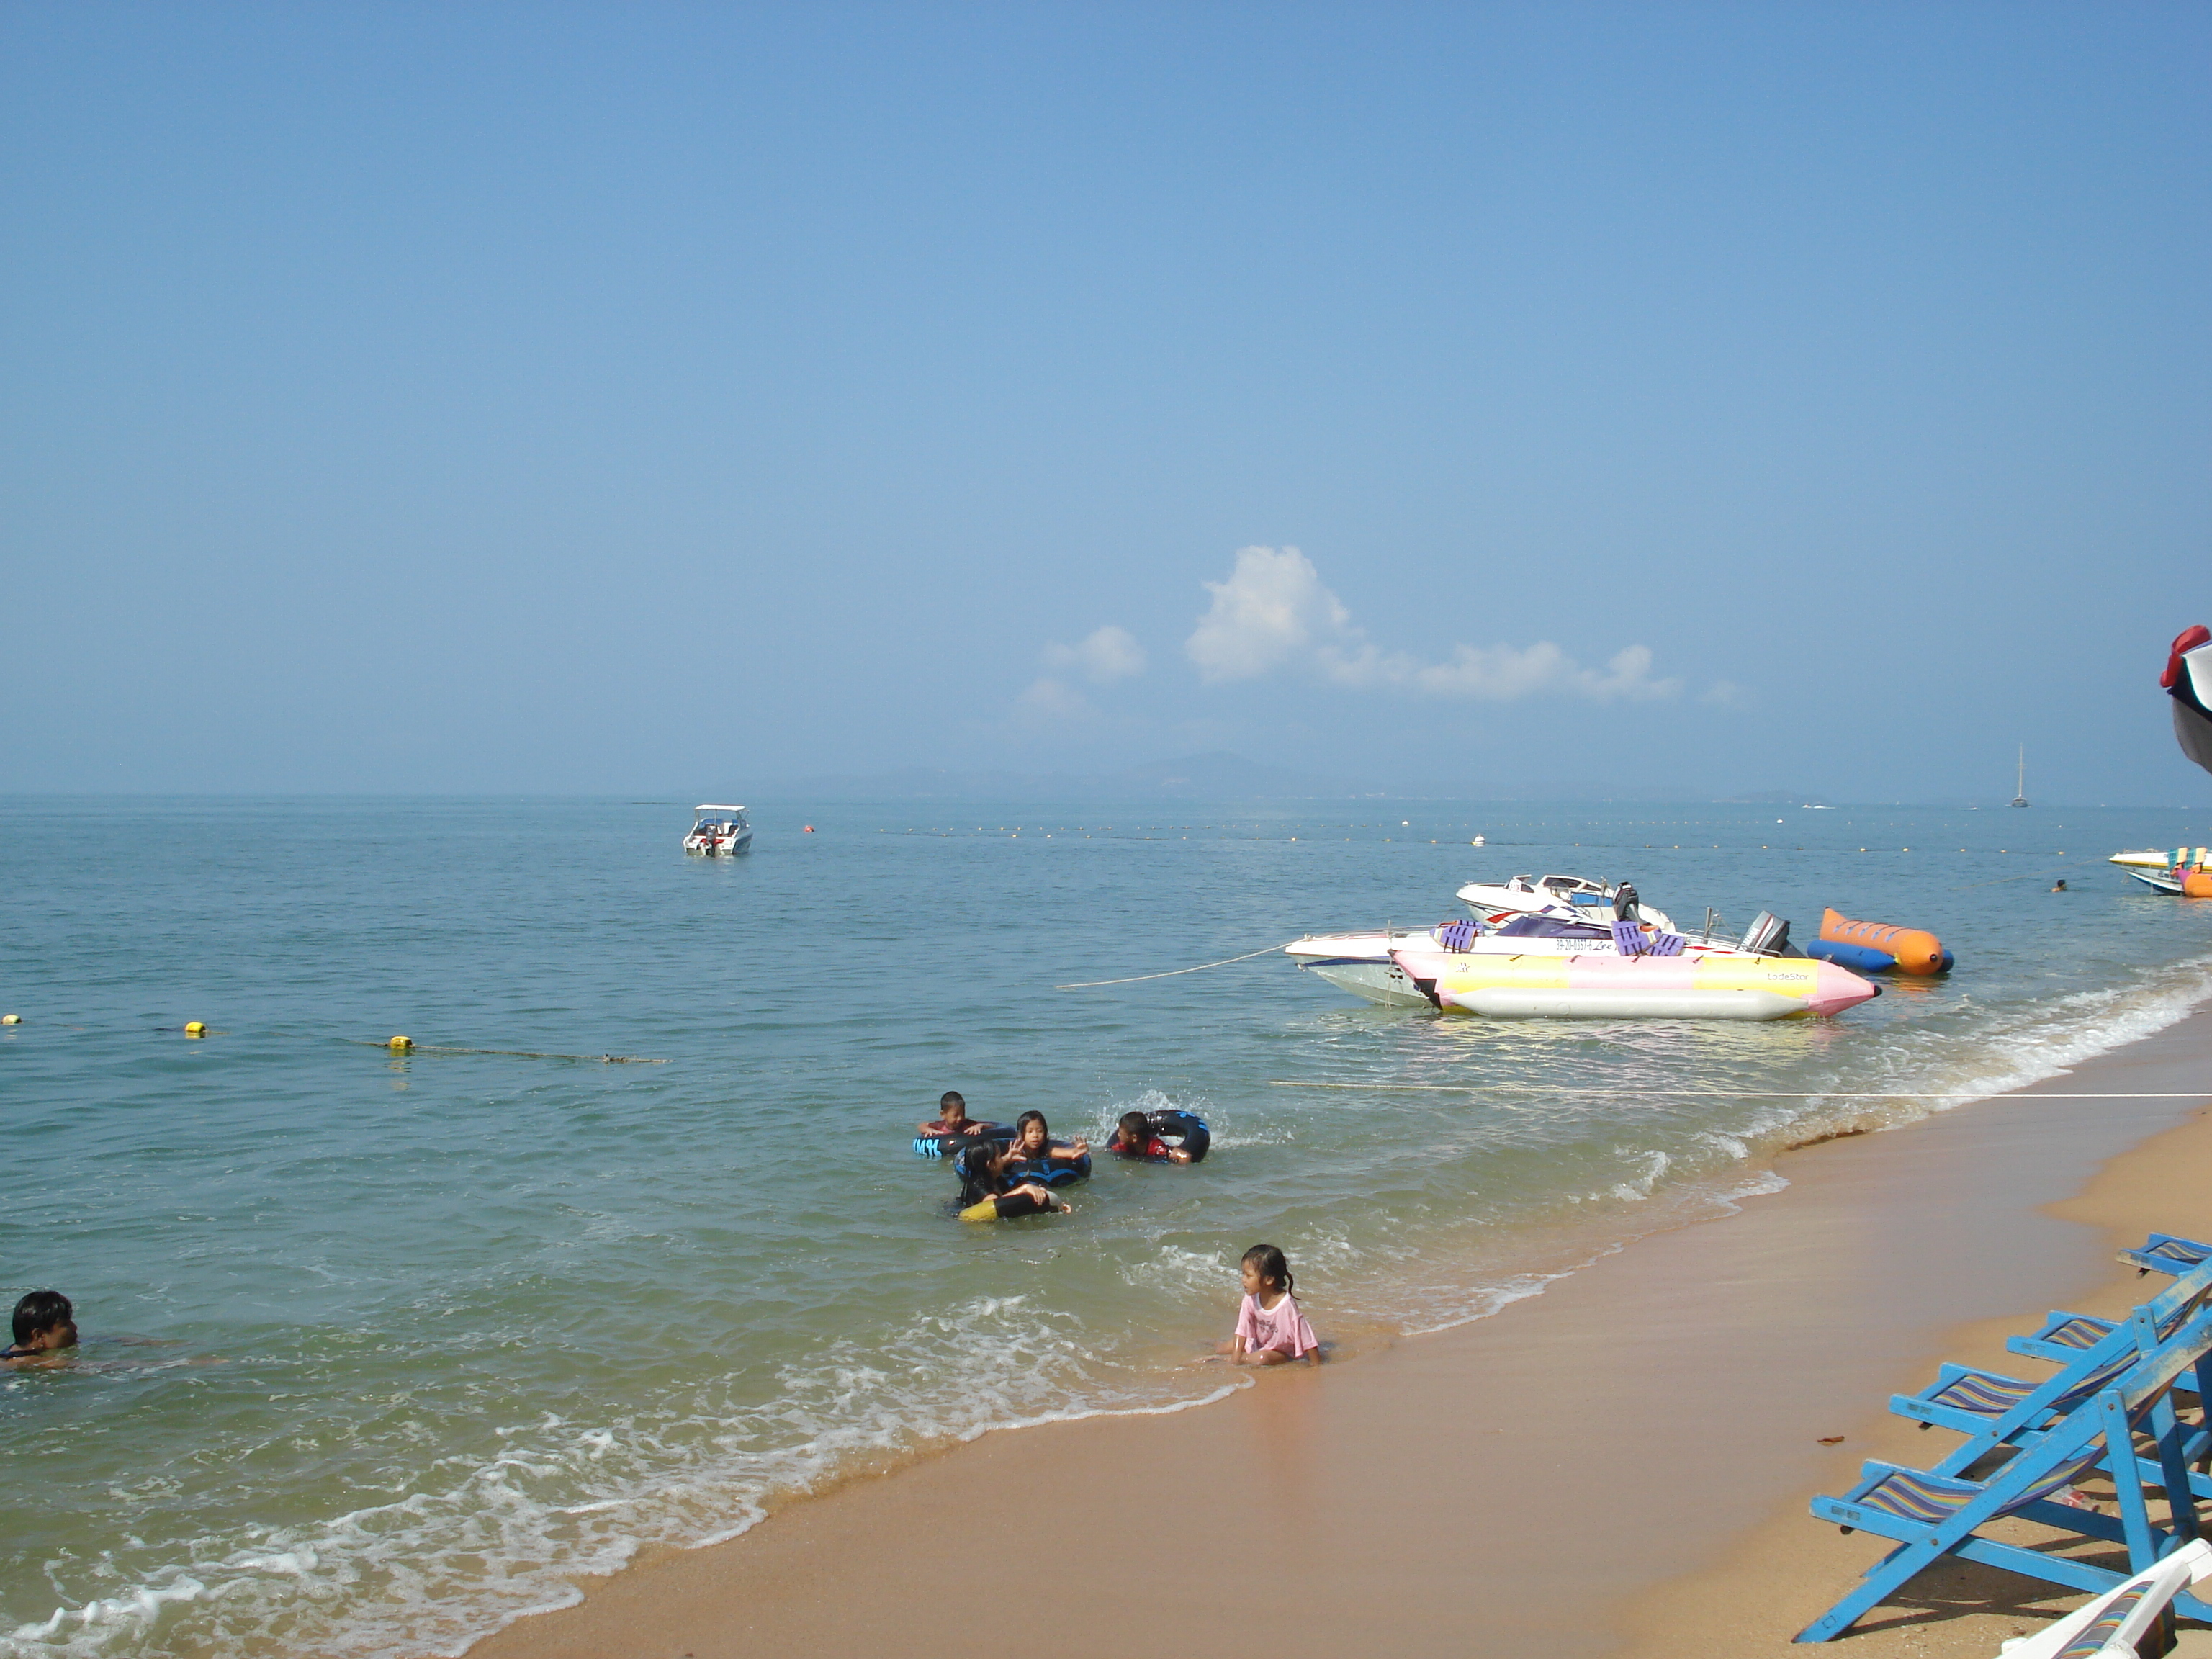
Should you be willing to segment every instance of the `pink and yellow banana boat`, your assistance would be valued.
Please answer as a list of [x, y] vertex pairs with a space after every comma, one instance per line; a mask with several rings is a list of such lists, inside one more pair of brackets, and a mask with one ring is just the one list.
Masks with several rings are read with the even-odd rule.
[[1838, 1013], [1880, 994], [1878, 987], [1834, 963], [1813, 958], [1737, 953], [1665, 956], [1592, 955], [1565, 957], [1455, 955], [1433, 948], [1393, 951], [1399, 968], [1442, 1010], [1496, 1018], [1632, 1018], [1767, 1020]]

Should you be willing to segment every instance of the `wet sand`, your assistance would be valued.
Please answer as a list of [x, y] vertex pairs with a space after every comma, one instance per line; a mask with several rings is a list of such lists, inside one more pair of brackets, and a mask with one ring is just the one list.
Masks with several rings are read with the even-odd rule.
[[[2057, 1306], [2113, 1312], [2166, 1280], [2138, 1281], [2111, 1253], [2152, 1228], [2202, 1237], [2212, 1216], [2212, 1014], [2203, 1013], [2045, 1084], [1887, 1133], [1828, 1142], [1782, 1157], [1787, 1191], [1747, 1200], [1741, 1213], [1650, 1237], [1486, 1320], [1329, 1367], [1271, 1371], [1224, 1403], [1164, 1417], [1098, 1419], [1005, 1432], [783, 1506], [750, 1533], [705, 1550], [660, 1553], [586, 1586], [580, 1605], [523, 1620], [473, 1648], [475, 1659], [973, 1654], [980, 1644], [1036, 1639], [1074, 1659], [1212, 1649], [1290, 1658], [1381, 1650], [1409, 1656], [1504, 1652], [1533, 1643], [1551, 1656], [1776, 1654], [1881, 1551], [1806, 1516], [1806, 1498], [1846, 1486], [1866, 1455], [1924, 1462], [1951, 1438], [1887, 1417], [1887, 1395], [1923, 1382], [1939, 1358], [2003, 1360], [2002, 1340]], [[2021, 1579], [1972, 1568], [1931, 1577], [1845, 1644], [1852, 1653], [1982, 1653], [2081, 1598], [2041, 1599]], [[2181, 1099], [2063, 1100], [2092, 1092], [2189, 1095]]]

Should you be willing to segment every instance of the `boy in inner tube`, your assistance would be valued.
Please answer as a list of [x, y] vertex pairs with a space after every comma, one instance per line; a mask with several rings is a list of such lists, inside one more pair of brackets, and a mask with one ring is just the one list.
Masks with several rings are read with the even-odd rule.
[[968, 1118], [964, 1097], [957, 1091], [948, 1091], [942, 1096], [938, 1120], [917, 1124], [917, 1131], [922, 1136], [981, 1135], [992, 1127]]
[[1187, 1164], [1194, 1161], [1192, 1154], [1180, 1147], [1173, 1146], [1156, 1134], [1149, 1120], [1143, 1112], [1129, 1111], [1119, 1119], [1115, 1134], [1108, 1143], [1107, 1151], [1123, 1157], [1156, 1161], [1167, 1161]]

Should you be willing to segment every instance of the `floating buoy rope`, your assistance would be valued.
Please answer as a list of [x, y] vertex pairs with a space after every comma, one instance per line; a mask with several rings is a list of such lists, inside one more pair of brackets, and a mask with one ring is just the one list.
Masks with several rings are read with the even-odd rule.
[[1054, 986], [1054, 989], [1089, 988], [1131, 983], [1188, 974], [1252, 959], [1283, 949], [1283, 945], [1278, 945], [1219, 961], [1161, 972], [1098, 981], [1075, 982]]
[[524, 1051], [418, 1043], [405, 1036], [396, 1036], [384, 1042], [336, 1037], [327, 1040], [387, 1050], [395, 1054], [467, 1055], [488, 1055], [607, 1064], [669, 1064], [668, 1059], [611, 1054], [585, 1054], [538, 1051]]

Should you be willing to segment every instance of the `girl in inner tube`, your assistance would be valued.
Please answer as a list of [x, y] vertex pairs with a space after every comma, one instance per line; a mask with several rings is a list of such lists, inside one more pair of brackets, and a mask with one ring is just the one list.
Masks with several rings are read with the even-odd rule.
[[981, 1143], [962, 1152], [956, 1168], [963, 1180], [958, 1213], [963, 1221], [988, 1221], [1072, 1211], [1072, 1206], [1059, 1199], [1041, 1181], [1024, 1179], [1018, 1151], [1012, 1146], [999, 1143]]
[[1079, 1173], [1088, 1174], [1089, 1142], [1080, 1137], [1070, 1143], [1052, 1140], [1044, 1114], [1035, 1109], [1023, 1113], [1017, 1121], [1015, 1135], [1008, 1149], [1012, 1163], [1012, 1174], [1028, 1169], [1047, 1182], [1069, 1178], [1065, 1166], [1074, 1165]]

